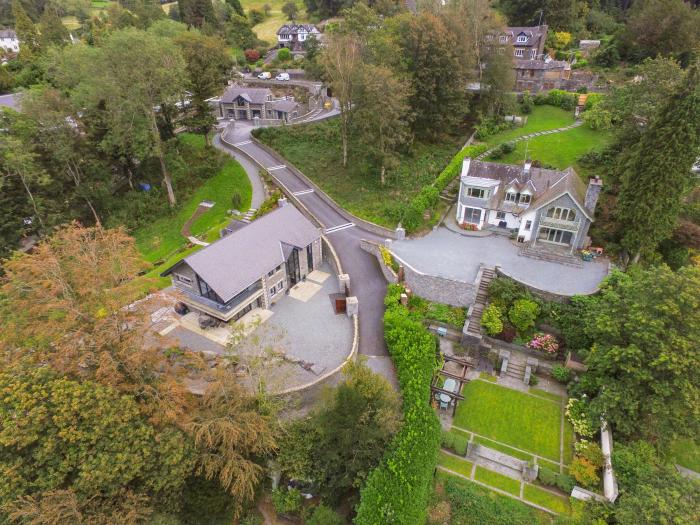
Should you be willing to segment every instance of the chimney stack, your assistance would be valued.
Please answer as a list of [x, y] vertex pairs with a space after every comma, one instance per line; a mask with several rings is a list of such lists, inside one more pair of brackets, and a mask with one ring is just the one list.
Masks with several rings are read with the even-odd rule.
[[529, 175], [531, 171], [532, 163], [532, 161], [530, 160], [526, 160], [524, 163], [523, 170], [523, 172], [525, 175]]
[[603, 182], [601, 178], [597, 176], [590, 178], [585, 197], [584, 205], [589, 211], [594, 212], [601, 190], [602, 190]]

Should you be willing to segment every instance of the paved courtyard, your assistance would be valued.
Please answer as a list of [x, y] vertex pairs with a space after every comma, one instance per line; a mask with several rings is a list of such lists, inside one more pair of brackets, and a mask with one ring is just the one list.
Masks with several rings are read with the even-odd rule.
[[424, 273], [462, 281], [474, 281], [481, 263], [491, 267], [500, 266], [505, 272], [516, 279], [545, 291], [564, 295], [587, 294], [594, 292], [603, 278], [607, 275], [607, 263], [603, 261], [595, 262], [584, 262], [582, 268], [571, 267], [556, 263], [518, 256], [518, 247], [508, 238], [498, 235], [483, 237], [464, 236], [442, 227], [421, 238], [392, 242], [391, 251], [401, 259], [414, 268]]
[[333, 306], [333, 296], [338, 292], [336, 276], [325, 262], [320, 269], [309, 275], [306, 282], [300, 283], [268, 310], [254, 310], [241, 319], [244, 323], [252, 318], [258, 317], [263, 320], [254, 326], [249, 325], [242, 340], [229, 349], [207, 333], [183, 323], [181, 318], [175, 321], [176, 326], [165, 330], [166, 334], [190, 350], [218, 354], [233, 354], [239, 357], [241, 363], [249, 365], [255, 377], [259, 377], [270, 392], [278, 392], [318, 381], [345, 361], [351, 351], [353, 339], [353, 322], [344, 314], [335, 314]]

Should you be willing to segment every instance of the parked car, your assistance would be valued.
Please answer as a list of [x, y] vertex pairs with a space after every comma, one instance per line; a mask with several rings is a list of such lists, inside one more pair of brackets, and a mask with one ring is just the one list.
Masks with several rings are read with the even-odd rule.
[[290, 79], [289, 73], [280, 73], [274, 78], [278, 81], [289, 81]]
[[266, 80], [271, 78], [271, 73], [269, 72], [263, 72], [258, 75], [258, 78], [262, 80]]

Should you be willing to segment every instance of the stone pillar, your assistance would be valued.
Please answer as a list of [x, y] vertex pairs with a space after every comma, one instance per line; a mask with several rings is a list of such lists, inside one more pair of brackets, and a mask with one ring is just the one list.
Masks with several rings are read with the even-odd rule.
[[396, 235], [396, 240], [400, 241], [405, 239], [406, 233], [405, 228], [403, 228], [400, 224], [396, 229], [395, 231]]
[[408, 304], [408, 296], [406, 293], [402, 293], [400, 296], [400, 302], [403, 306], [407, 306]]
[[347, 297], [346, 302], [346, 313], [349, 318], [359, 313], [359, 305], [357, 297]]
[[286, 197], [282, 197], [278, 199], [278, 205], [280, 208], [286, 206], [288, 201]]
[[347, 289], [349, 292], [350, 286], [350, 278], [348, 274], [341, 274], [339, 275], [338, 276], [338, 285], [340, 293], [341, 293], [345, 294]]

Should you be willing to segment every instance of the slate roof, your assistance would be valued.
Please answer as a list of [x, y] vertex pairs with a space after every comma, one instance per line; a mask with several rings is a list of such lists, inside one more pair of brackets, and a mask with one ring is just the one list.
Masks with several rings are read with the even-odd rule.
[[[547, 25], [543, 25], [539, 26], [533, 26], [529, 27], [521, 26], [506, 27], [505, 34], [511, 37], [510, 43], [519, 47], [540, 47], [540, 44], [544, 45], [544, 41], [546, 38], [548, 27]], [[516, 42], [516, 37], [522, 33], [524, 33], [528, 38], [527, 42], [521, 43]]]
[[320, 237], [320, 231], [291, 204], [286, 204], [193, 254], [167, 270], [161, 275], [166, 276], [181, 264], [187, 264], [203, 280], [209, 285], [224, 302], [229, 301], [268, 272], [285, 262], [284, 253], [291, 251], [291, 247], [303, 248]]
[[280, 111], [285, 113], [289, 113], [293, 111], [299, 107], [298, 103], [292, 100], [280, 99], [282, 100], [277, 100], [270, 103], [269, 107], [275, 110]]
[[[527, 209], [536, 209], [550, 201], [568, 192], [584, 212], [592, 216], [592, 212], [584, 207], [586, 189], [585, 185], [571, 166], [564, 171], [532, 167], [526, 173], [523, 166], [480, 161], [465, 157], [460, 180], [468, 185], [471, 178], [498, 180], [500, 184], [491, 197], [488, 204], [489, 208], [504, 211], [521, 212]], [[517, 206], [505, 201], [505, 193], [508, 188], [512, 188], [519, 192], [527, 190], [534, 196], [528, 208]], [[463, 204], [469, 204], [462, 198]], [[485, 201], [481, 200], [481, 208]]]
[[285, 24], [279, 28], [276, 35], [291, 35], [298, 34], [304, 31], [311, 34], [318, 34], [319, 32], [315, 25], [309, 24]]
[[7, 107], [20, 112], [20, 102], [21, 94], [14, 93], [16, 94], [12, 94], [0, 95], [0, 107]]
[[270, 90], [266, 88], [255, 88], [244, 86], [234, 85], [229, 87], [221, 97], [221, 103], [232, 103], [240, 96], [250, 103], [257, 104], [262, 104], [268, 101], [268, 99], [272, 94]]
[[13, 29], [0, 29], [0, 38], [8, 38], [15, 39], [17, 38], [16, 33]]

